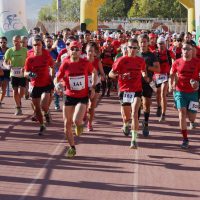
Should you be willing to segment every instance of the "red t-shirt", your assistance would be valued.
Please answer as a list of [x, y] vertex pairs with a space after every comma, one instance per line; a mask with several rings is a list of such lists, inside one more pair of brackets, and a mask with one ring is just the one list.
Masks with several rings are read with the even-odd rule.
[[54, 62], [48, 50], [43, 49], [42, 51], [42, 55], [36, 56], [33, 53], [33, 51], [29, 51], [28, 58], [27, 56], [26, 62], [24, 68], [27, 72], [32, 72], [36, 74], [36, 78], [32, 78], [31, 80], [31, 84], [34, 86], [39, 87], [44, 87], [49, 85], [52, 81], [49, 70], [49, 67], [52, 67], [54, 64]]
[[27, 51], [27, 57], [34, 55], [34, 51], [33, 48]]
[[170, 46], [169, 50], [173, 52], [175, 55], [176, 60], [177, 59], [181, 58], [182, 54], [182, 48], [181, 47], [177, 47], [173, 45], [171, 46]]
[[93, 65], [88, 61], [84, 60], [86, 59], [81, 59], [77, 62], [71, 62], [70, 59], [64, 59], [64, 60], [60, 67], [58, 72], [57, 77], [63, 79], [63, 80], [65, 83], [66, 89], [65, 94], [68, 96], [76, 98], [83, 98], [88, 96], [88, 74], [92, 73], [93, 69]]
[[99, 71], [99, 59], [97, 58], [95, 58], [93, 62], [92, 63], [92, 64], [97, 71]]
[[193, 58], [189, 61], [185, 61], [181, 58], [175, 61], [172, 66], [172, 71], [173, 73], [177, 73], [178, 79], [177, 86], [176, 84], [176, 89], [177, 91], [186, 92], [191, 93], [189, 92], [194, 92], [194, 90], [191, 86], [190, 81], [190, 79], [193, 79], [199, 81], [200, 63], [199, 59]]
[[158, 48], [157, 47], [156, 45], [149, 45], [149, 51], [152, 52], [156, 52], [154, 51]]
[[[159, 50], [155, 52], [156, 56], [159, 57], [160, 67], [160, 73], [154, 73], [157, 74], [169, 74], [170, 72], [170, 68], [171, 68], [169, 59], [168, 55], [167, 50], [161, 51]], [[168, 50], [170, 57], [175, 60], [175, 54], [170, 50]]]
[[102, 61], [103, 67], [107, 66], [108, 67], [112, 67], [113, 62], [115, 54], [116, 54], [115, 50], [113, 46], [103, 46], [102, 49]]
[[112, 45], [115, 49], [116, 50], [121, 46], [121, 42], [117, 40], [115, 40], [111, 43]]
[[62, 49], [59, 53], [57, 58], [57, 62], [61, 62], [61, 56], [66, 53], [68, 52], [66, 48]]
[[119, 74], [118, 80], [119, 88], [120, 91], [131, 92], [141, 92], [142, 90], [142, 76], [141, 72], [145, 70], [146, 68], [146, 64], [144, 59], [140, 57], [136, 56], [137, 57], [133, 57], [123, 56], [125, 57], [121, 57], [116, 60], [113, 65], [113, 72], [115, 72]]

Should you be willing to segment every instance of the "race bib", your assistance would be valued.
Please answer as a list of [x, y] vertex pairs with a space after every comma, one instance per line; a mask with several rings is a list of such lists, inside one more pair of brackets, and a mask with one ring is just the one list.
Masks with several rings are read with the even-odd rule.
[[92, 86], [92, 75], [88, 76], [88, 87], [91, 88]]
[[123, 103], [133, 103], [135, 94], [134, 92], [124, 92], [123, 97]]
[[75, 90], [79, 91], [80, 90], [85, 89], [85, 76], [76, 76], [72, 77], [69, 77], [69, 81], [70, 87], [71, 90]]
[[168, 81], [168, 75], [166, 74], [158, 74], [160, 75], [156, 75], [156, 84], [161, 84], [167, 81]]
[[199, 107], [199, 103], [198, 102], [190, 101], [190, 103], [188, 109], [194, 111], [196, 111], [197, 112]]
[[14, 67], [16, 68], [12, 68], [11, 71], [11, 76], [18, 77], [23, 77], [23, 72], [20, 70], [23, 68], [19, 67]]
[[101, 83], [101, 76], [99, 74], [97, 78], [96, 84]]

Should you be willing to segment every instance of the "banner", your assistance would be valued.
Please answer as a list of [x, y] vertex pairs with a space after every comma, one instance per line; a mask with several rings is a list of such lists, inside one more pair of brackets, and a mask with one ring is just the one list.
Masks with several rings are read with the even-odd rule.
[[26, 27], [25, 0], [1, 0], [0, 3], [0, 36], [6, 36], [8, 40], [8, 46], [11, 47], [12, 45], [12, 39], [14, 35], [19, 35], [24, 36], [28, 34]]
[[196, 43], [198, 39], [198, 38], [200, 35], [200, 0], [195, 0], [195, 10], [196, 24]]

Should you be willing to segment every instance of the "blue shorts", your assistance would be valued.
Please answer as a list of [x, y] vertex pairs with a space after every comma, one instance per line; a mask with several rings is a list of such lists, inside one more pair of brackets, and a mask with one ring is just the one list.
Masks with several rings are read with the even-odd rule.
[[198, 91], [196, 92], [188, 93], [177, 91], [175, 91], [174, 94], [174, 98], [175, 104], [177, 109], [184, 108], [185, 108], [189, 111], [193, 113], [197, 113], [199, 105], [198, 98]]

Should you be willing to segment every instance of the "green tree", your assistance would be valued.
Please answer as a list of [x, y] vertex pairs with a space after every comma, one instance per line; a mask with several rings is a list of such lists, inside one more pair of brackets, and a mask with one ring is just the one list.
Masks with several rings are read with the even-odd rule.
[[185, 8], [176, 0], [167, 0], [169, 1], [163, 0], [134, 0], [134, 1], [131, 8], [128, 13], [128, 17], [147, 17], [166, 18], [183, 18], [187, 17], [187, 12]]
[[53, 10], [51, 6], [45, 6], [41, 8], [38, 14], [38, 19], [42, 21], [55, 21], [56, 18], [54, 17], [56, 17]]
[[[115, 18], [137, 17], [144, 18], [152, 17], [161, 18], [187, 18], [187, 10], [176, 0], [119, 0], [106, 0], [106, 2], [99, 10], [99, 19], [102, 21], [109, 21]], [[80, 18], [80, 0], [62, 0], [62, 7], [57, 17], [57, 0], [53, 0], [52, 5], [43, 7], [40, 11], [38, 16], [39, 20], [43, 21], [50, 20], [56, 20], [58, 16], [60, 21], [78, 21]]]
[[109, 21], [114, 18], [122, 18], [126, 17], [125, 8], [125, 2], [122, 0], [107, 0], [105, 4], [100, 8], [99, 13], [99, 19], [102, 21], [107, 20], [105, 21]]
[[52, 5], [43, 7], [39, 12], [38, 18], [40, 19], [38, 20], [44, 21], [49, 19], [56, 20], [58, 16], [59, 20], [63, 21], [67, 20], [68, 21], [76, 21], [80, 19], [80, 0], [62, 0], [61, 3], [62, 6], [59, 12], [57, 14], [57, 0], [53, 0], [52, 3]]

